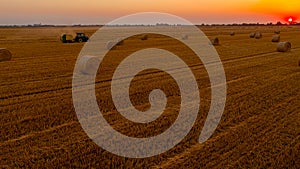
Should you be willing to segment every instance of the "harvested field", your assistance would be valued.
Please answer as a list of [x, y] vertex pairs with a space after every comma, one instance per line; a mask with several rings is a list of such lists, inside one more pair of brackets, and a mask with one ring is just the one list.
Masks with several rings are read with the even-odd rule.
[[[209, 38], [218, 37], [223, 45], [215, 46], [219, 54], [225, 69], [227, 81], [227, 103], [220, 124], [211, 138], [203, 144], [198, 144], [198, 138], [210, 106], [210, 87], [208, 75], [202, 63], [189, 55], [185, 55], [176, 43], [165, 37], [147, 34], [147, 40], [142, 41], [140, 36], [125, 40], [123, 45], [116, 46], [108, 55], [98, 73], [105, 75], [96, 77], [96, 90], [99, 106], [102, 110], [105, 118], [117, 131], [132, 137], [150, 137], [162, 133], [176, 120], [180, 99], [177, 83], [165, 73], [157, 70], [151, 70], [141, 73], [135, 77], [131, 85], [131, 100], [138, 110], [146, 110], [150, 107], [148, 99], [149, 92], [156, 88], [163, 89], [168, 97], [167, 108], [162, 117], [148, 124], [141, 124], [131, 123], [116, 112], [110, 97], [110, 79], [115, 67], [119, 64], [123, 57], [135, 50], [158, 45], [162, 48], [172, 50], [176, 55], [181, 55], [197, 77], [201, 99], [200, 109], [196, 123], [191, 131], [180, 144], [164, 154], [144, 159], [133, 159], [116, 156], [97, 146], [85, 133], [78, 122], [72, 101], [72, 79], [75, 62], [84, 43], [63, 44], [59, 38], [62, 33], [81, 31], [90, 36], [99, 28], [93, 27], [51, 28], [1, 28], [0, 47], [9, 49], [13, 55], [13, 59], [8, 62], [0, 62], [0, 122], [1, 126], [0, 149], [0, 168], [201, 168], [300, 168], [300, 69], [298, 65], [300, 53], [300, 27], [227, 27], [223, 27], [200, 27]], [[291, 42], [293, 48], [288, 52], [277, 52], [277, 44], [270, 41], [276, 29], [280, 29], [280, 36], [282, 41]], [[250, 32], [260, 32], [264, 35], [258, 40], [249, 38]], [[235, 36], [229, 36], [227, 32], [235, 32]], [[127, 44], [134, 44], [128, 48]]]

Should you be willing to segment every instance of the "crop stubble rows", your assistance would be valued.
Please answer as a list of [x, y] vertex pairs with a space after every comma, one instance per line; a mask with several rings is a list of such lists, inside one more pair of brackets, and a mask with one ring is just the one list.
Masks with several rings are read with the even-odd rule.
[[[82, 44], [61, 44], [57, 39], [60, 32], [79, 29], [80, 28], [68, 28], [60, 29], [54, 28], [32, 29], [1, 29], [6, 38], [0, 40], [1, 46], [9, 48], [15, 56], [10, 63], [1, 63], [0, 80], [0, 92], [1, 154], [0, 165], [10, 167], [14, 166], [37, 167], [41, 166], [48, 167], [58, 166], [75, 167], [96, 167], [107, 168], [112, 167], [139, 168], [156, 166], [158, 168], [164, 167], [168, 168], [201, 166], [205, 168], [217, 167], [218, 168], [226, 166], [230, 168], [243, 167], [298, 167], [300, 134], [299, 100], [300, 96], [299, 82], [300, 72], [297, 62], [300, 51], [299, 40], [295, 38], [295, 34], [299, 33], [298, 28], [282, 28], [282, 38], [291, 41], [294, 49], [289, 53], [279, 53], [275, 52], [276, 45], [270, 42], [272, 28], [250, 28], [246, 30], [231, 28], [237, 32], [237, 36], [231, 37], [225, 33], [230, 28], [202, 28], [210, 37], [218, 35], [221, 40], [221, 46], [216, 47], [224, 65], [228, 83], [228, 92], [226, 108], [219, 126], [212, 138], [203, 144], [197, 144], [197, 139], [209, 108], [210, 95], [210, 88], [206, 71], [201, 63], [191, 65], [192, 70], [197, 76], [201, 97], [201, 109], [195, 125], [190, 134], [177, 146], [167, 153], [147, 159], [131, 159], [115, 156], [97, 147], [84, 133], [77, 120], [71, 100], [71, 85], [73, 68]], [[175, 93], [169, 95], [170, 107], [164, 114], [164, 118], [143, 128], [135, 125], [134, 130], [130, 130], [132, 124], [126, 121], [122, 123], [118, 122], [118, 115], [113, 107], [106, 108], [104, 113], [113, 127], [123, 133], [134, 136], [149, 136], [149, 131], [158, 134], [170, 126], [176, 117], [179, 96]], [[149, 91], [156, 85], [152, 79], [163, 78], [167, 75], [157, 72], [138, 77], [137, 81], [144, 80], [141, 84], [135, 83], [134, 89], [145, 88], [145, 92]], [[105, 90], [109, 89], [110, 82], [108, 76], [103, 79], [97, 81], [96, 90], [104, 96], [108, 94]], [[132, 93], [133, 98], [143, 98], [135, 105], [139, 109], [146, 109], [149, 105], [146, 101], [145, 93]], [[264, 34], [263, 39], [259, 40], [248, 39], [248, 32], [252, 29], [261, 29]], [[91, 35], [97, 29], [89, 27], [86, 31]], [[176, 86], [166, 86], [167, 90], [176, 90]], [[168, 84], [173, 82], [167, 78], [162, 84]], [[112, 66], [119, 62], [111, 61]], [[109, 99], [98, 105], [106, 104]], [[141, 42], [137, 45], [148, 45]]]

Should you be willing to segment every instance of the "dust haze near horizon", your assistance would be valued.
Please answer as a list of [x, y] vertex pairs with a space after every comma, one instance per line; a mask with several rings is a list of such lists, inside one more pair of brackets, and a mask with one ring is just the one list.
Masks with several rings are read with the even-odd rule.
[[87, 2], [82, 0], [73, 1], [69, 0], [60, 1], [58, 0], [46, 0], [42, 1], [32, 0], [1, 0], [2, 8], [0, 12], [0, 25], [25, 24], [34, 24], [38, 23], [47, 24], [105, 24], [119, 17], [139, 12], [161, 12], [168, 13], [182, 17], [190, 21], [195, 24], [199, 24], [206, 23], [210, 24], [215, 23], [258, 23], [256, 22], [265, 23], [269, 22], [286, 21], [283, 19], [291, 15], [295, 18], [300, 18], [300, 1], [296, 0], [291, 0], [284, 2], [277, 0], [246, 0], [242, 1], [238, 0], [229, 0], [225, 1], [221, 0], [212, 0], [208, 1], [204, 0], [188, 0], [184, 1], [176, 0], [166, 0], [155, 2], [152, 0], [115, 0], [107, 1], [91, 0]]

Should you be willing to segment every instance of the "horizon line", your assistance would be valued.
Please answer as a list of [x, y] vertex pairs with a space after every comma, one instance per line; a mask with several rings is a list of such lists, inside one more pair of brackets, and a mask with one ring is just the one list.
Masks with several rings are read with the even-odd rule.
[[[40, 24], [32, 23], [30, 24], [0, 24], [0, 27], [45, 27], [49, 26], [58, 27], [77, 27], [96, 26], [121, 26], [189, 26], [191, 25], [175, 24], [164, 23], [148, 24], [118, 24], [114, 25], [98, 24], [79, 24], [81, 23], [75, 24], [46, 24], [38, 23]], [[258, 25], [272, 26], [296, 25], [300, 25], [300, 22], [296, 22], [291, 24], [279, 21], [278, 21], [274, 23], [272, 22], [262, 23], [258, 22], [256, 23], [252, 22], [234, 23], [210, 23], [192, 24], [195, 26], [241, 26], [246, 25], [244, 26], [249, 26], [254, 25], [252, 26]]]

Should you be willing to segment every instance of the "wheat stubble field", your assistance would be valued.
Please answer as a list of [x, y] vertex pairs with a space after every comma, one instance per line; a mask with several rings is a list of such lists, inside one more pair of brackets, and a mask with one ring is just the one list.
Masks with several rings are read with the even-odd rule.
[[[133, 104], [140, 110], [145, 110], [149, 108], [148, 95], [151, 90], [158, 88], [163, 89], [168, 97], [168, 105], [163, 115], [155, 121], [145, 125], [132, 123], [119, 115], [112, 104], [109, 91], [111, 83], [109, 79], [115, 68], [125, 55], [140, 48], [151, 47], [155, 44], [162, 48], [171, 50], [178, 55], [182, 55], [197, 78], [201, 99], [200, 111], [196, 122], [192, 130], [181, 143], [166, 153], [146, 159], [133, 159], [116, 156], [100, 148], [86, 135], [78, 122], [72, 101], [72, 79], [74, 66], [79, 53], [84, 44], [80, 43], [64, 44], [59, 41], [60, 34], [64, 32], [84, 32], [90, 36], [96, 31], [97, 27], [47, 28], [0, 28], [0, 48], [8, 48], [13, 54], [12, 60], [7, 62], [0, 62], [0, 122], [1, 126], [0, 153], [0, 168], [300, 168], [300, 67], [298, 63], [300, 56], [300, 27], [281, 27], [281, 40], [292, 42], [292, 48], [290, 52], [282, 53], [276, 52], [276, 44], [270, 41], [276, 27], [200, 27], [208, 37], [219, 37], [221, 45], [216, 47], [224, 66], [227, 80], [227, 100], [225, 110], [218, 128], [210, 139], [202, 144], [197, 143], [199, 135], [210, 105], [210, 86], [208, 76], [203, 65], [193, 58], [181, 52], [176, 44], [164, 37], [150, 36], [148, 40], [130, 39], [107, 55], [104, 66], [100, 68], [96, 81], [96, 89], [99, 106], [102, 110], [107, 121], [118, 131], [131, 137], [148, 137], [157, 135], [164, 131], [173, 123], [176, 118], [180, 100], [176, 84], [168, 75], [158, 70], [150, 70], [143, 72], [133, 80], [130, 91]], [[264, 34], [262, 39], [249, 39], [249, 32], [260, 31]], [[236, 31], [236, 36], [229, 36], [230, 31]], [[133, 47], [128, 47], [125, 43], [131, 43]]]

